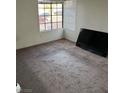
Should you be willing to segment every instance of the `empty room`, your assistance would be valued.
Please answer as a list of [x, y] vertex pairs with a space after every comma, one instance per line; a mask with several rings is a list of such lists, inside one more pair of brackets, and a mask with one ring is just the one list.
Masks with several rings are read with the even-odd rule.
[[16, 93], [108, 93], [108, 0], [16, 0]]

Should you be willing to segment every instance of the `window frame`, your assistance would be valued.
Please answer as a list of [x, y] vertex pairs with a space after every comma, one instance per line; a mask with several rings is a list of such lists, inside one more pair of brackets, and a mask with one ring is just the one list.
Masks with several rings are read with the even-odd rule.
[[[54, 31], [62, 30], [63, 28], [63, 22], [64, 24], [63, 19], [64, 19], [63, 15], [64, 11], [63, 12], [64, 7], [63, 9], [64, 5], [63, 7], [63, 2], [50, 2], [52, 3], [48, 2], [38, 2], [38, 4], [50, 4], [51, 7], [49, 8], [45, 8], [45, 5], [43, 8], [45, 12], [45, 9], [50, 9], [51, 15], [49, 15], [51, 18], [51, 22], [48, 22], [42, 23], [44, 26], [45, 30], [41, 30], [40, 28], [39, 17], [39, 6], [38, 9], [38, 19], [39, 31], [41, 32], [45, 32], [49, 31], [50, 32], [54, 30]], [[62, 16], [61, 14], [62, 18], [62, 21], [58, 21], [57, 19], [57, 22], [53, 22], [52, 23], [52, 18], [53, 16], [57, 16], [57, 17], [61, 15], [52, 15], [52, 11], [53, 7], [52, 9], [52, 4], [62, 4], [62, 8], [54, 8], [57, 9], [62, 9]], [[47, 30], [46, 28], [46, 24], [50, 24], [49, 23], [51, 24], [51, 30]], [[52, 27], [53, 23], [55, 23], [57, 24], [57, 28], [56, 29], [52, 29], [54, 28]], [[58, 24], [57, 23], [62, 23], [62, 28], [58, 28]], [[45, 15], [43, 15], [44, 17], [45, 19]], [[38, 6], [38, 5], [37, 4], [37, 6]]]

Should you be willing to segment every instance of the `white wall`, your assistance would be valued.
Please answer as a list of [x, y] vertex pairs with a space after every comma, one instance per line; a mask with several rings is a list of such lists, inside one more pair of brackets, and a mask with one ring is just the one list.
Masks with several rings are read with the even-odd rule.
[[[92, 29], [100, 31], [107, 32], [108, 27], [107, 26], [107, 2], [109, 1], [105, 0], [68, 0], [64, 2], [64, 37], [72, 41], [76, 42], [80, 29], [81, 28], [85, 28]], [[47, 42], [63, 38], [63, 30], [59, 31], [43, 32], [39, 32], [38, 21], [38, 13], [37, 4], [37, 0], [17, 0], [17, 9], [16, 7], [17, 13], [17, 35], [17, 49], [26, 47], [30, 46]]]
[[75, 39], [76, 27], [76, 0], [68, 0], [64, 2], [64, 37], [67, 39], [74, 41], [76, 38]]
[[63, 32], [62, 30], [60, 31], [43, 32], [39, 32], [38, 17], [37, 1], [38, 0], [16, 0], [16, 21], [17, 19], [16, 24], [16, 29], [17, 27], [16, 36], [17, 40], [16, 41], [16, 48], [18, 49], [34, 45], [39, 44], [46, 42], [53, 41], [51, 40], [56, 40], [62, 38], [63, 38]]
[[[108, 0], [76, 0], [75, 7], [76, 8], [74, 12], [72, 13], [75, 13], [75, 18], [73, 15], [72, 17], [74, 17], [70, 19], [75, 20], [76, 20], [75, 23], [72, 22], [71, 26], [72, 24], [76, 24], [75, 31], [70, 31], [67, 29], [65, 29], [65, 33], [69, 33], [68, 32], [70, 33], [66, 35], [66, 38], [75, 42], [76, 42], [80, 29], [80, 28], [84, 28], [96, 30], [104, 32], [107, 32], [108, 26], [107, 19], [108, 13], [107, 9], [108, 11], [108, 3], [107, 5]], [[71, 16], [71, 13], [70, 15], [68, 11], [68, 14], [65, 14], [65, 18], [70, 16], [67, 15], [69, 15]], [[64, 21], [66, 25], [66, 22], [69, 20], [65, 19], [67, 21]], [[73, 2], [75, 2], [75, 0], [70, 0]], [[67, 3], [66, 4], [66, 6], [70, 6]], [[74, 8], [72, 7], [71, 7], [72, 9]], [[65, 1], [67, 2], [69, 1]], [[65, 9], [66, 11], [66, 8]]]

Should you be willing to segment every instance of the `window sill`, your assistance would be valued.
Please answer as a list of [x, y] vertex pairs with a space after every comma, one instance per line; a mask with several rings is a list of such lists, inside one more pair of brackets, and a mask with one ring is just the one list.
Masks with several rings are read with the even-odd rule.
[[60, 31], [64, 29], [62, 28], [58, 29], [54, 29], [50, 30], [41, 30], [38, 32], [51, 32]]

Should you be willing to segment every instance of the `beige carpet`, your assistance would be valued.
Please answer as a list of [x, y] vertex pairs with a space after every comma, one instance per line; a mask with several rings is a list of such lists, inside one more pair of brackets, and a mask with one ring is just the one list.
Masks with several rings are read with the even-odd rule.
[[107, 78], [108, 74], [107, 65], [107, 58], [102, 57], [86, 51], [75, 46], [75, 44], [69, 41], [65, 40], [60, 40], [52, 42], [45, 44], [39, 45], [32, 47], [19, 50], [17, 50], [17, 76], [17, 81], [20, 85], [22, 88], [22, 93], [71, 93], [106, 93], [108, 92], [107, 87]]

